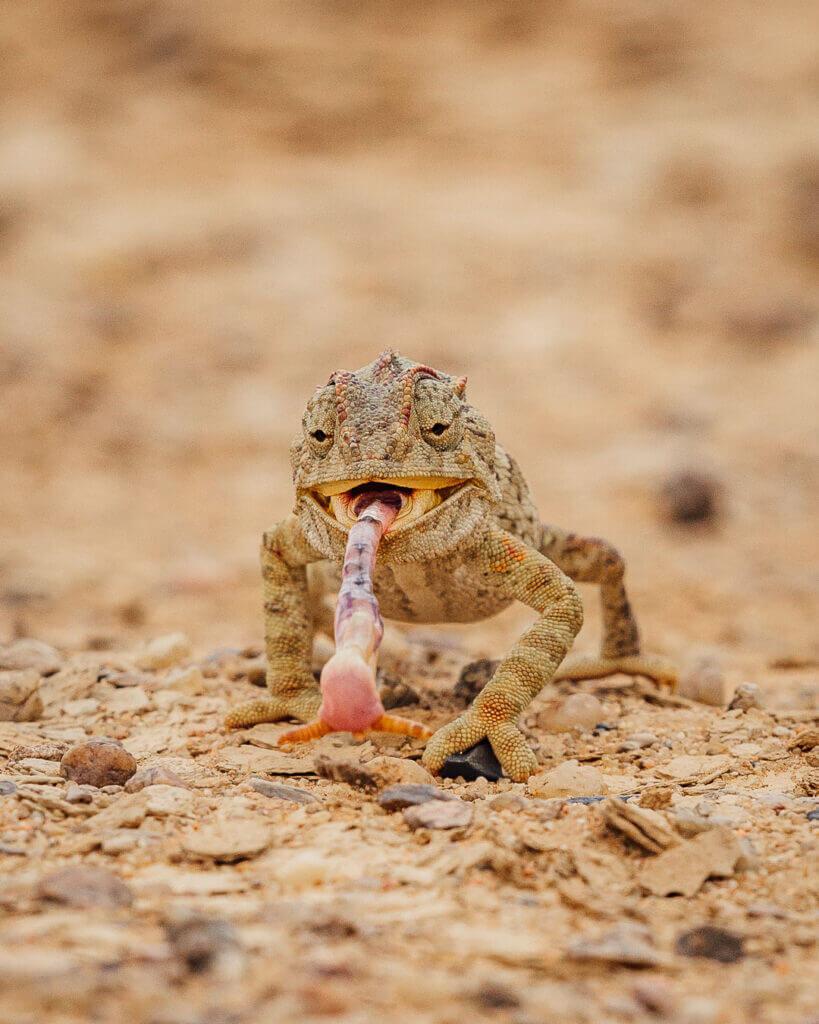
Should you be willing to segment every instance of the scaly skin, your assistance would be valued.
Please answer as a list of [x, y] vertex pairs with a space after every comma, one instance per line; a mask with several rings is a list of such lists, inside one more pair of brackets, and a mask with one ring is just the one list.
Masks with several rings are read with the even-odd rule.
[[[233, 728], [285, 718], [313, 721], [322, 699], [310, 669], [314, 617], [327, 619], [321, 593], [337, 591], [349, 527], [343, 513], [348, 489], [366, 481], [381, 480], [413, 489], [407, 512], [383, 536], [373, 579], [373, 591], [383, 617], [408, 622], [464, 622], [481, 620], [520, 600], [540, 613], [536, 624], [516, 643], [466, 714], [438, 730], [427, 745], [423, 761], [431, 771], [439, 771], [446, 757], [488, 737], [508, 777], [523, 780], [536, 768], [535, 757], [514, 722], [542, 687], [555, 678], [587, 678], [622, 671], [644, 675], [674, 686], [677, 672], [665, 659], [641, 654], [637, 627], [623, 585], [624, 561], [606, 541], [582, 537], [542, 524], [527, 485], [515, 461], [496, 442], [490, 425], [478, 410], [464, 401], [465, 382], [387, 351], [357, 372], [339, 371], [310, 400], [291, 450], [296, 496], [294, 513], [265, 535], [262, 550], [269, 697], [240, 705], [229, 713], [226, 723]], [[582, 623], [581, 603], [572, 580], [600, 584], [604, 629], [600, 656], [561, 663]]]

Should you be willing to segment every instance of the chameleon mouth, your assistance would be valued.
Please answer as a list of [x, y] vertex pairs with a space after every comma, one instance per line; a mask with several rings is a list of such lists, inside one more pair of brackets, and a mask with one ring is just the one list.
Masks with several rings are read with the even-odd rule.
[[356, 522], [357, 515], [364, 503], [378, 497], [397, 506], [398, 510], [394, 522], [388, 532], [393, 532], [416, 521], [442, 504], [473, 481], [449, 477], [397, 477], [370, 480], [358, 479], [341, 480], [316, 485], [307, 492], [324, 512], [347, 530]]

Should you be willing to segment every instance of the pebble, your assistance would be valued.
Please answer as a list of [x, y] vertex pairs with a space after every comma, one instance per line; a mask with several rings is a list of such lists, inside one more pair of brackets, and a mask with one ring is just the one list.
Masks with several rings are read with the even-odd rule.
[[250, 784], [253, 790], [268, 798], [275, 799], [281, 799], [298, 804], [315, 804], [319, 803], [316, 797], [305, 790], [259, 778], [250, 778]]
[[566, 732], [574, 729], [591, 730], [603, 718], [604, 708], [599, 699], [592, 694], [584, 693], [574, 693], [562, 699], [550, 702], [537, 717], [538, 727], [555, 732]]
[[97, 679], [98, 682], [106, 682], [118, 688], [124, 688], [136, 686], [150, 686], [153, 680], [148, 673], [129, 671], [113, 671], [102, 668], [98, 674]]
[[232, 924], [226, 920], [184, 911], [165, 923], [166, 937], [173, 953], [192, 974], [212, 973], [224, 979], [237, 977], [241, 971], [244, 958], [238, 935]]
[[415, 705], [420, 703], [420, 695], [418, 691], [404, 682], [398, 677], [391, 674], [379, 672], [380, 698], [386, 711], [401, 707]]
[[819, 807], [817, 807], [807, 813], [807, 820], [812, 822], [819, 821]]
[[596, 938], [583, 939], [570, 946], [567, 950], [567, 955], [576, 960], [621, 964], [632, 967], [654, 967], [663, 963], [665, 957], [652, 945], [647, 928], [633, 922], [623, 922], [613, 929]]
[[530, 804], [529, 800], [521, 794], [513, 791], [509, 791], [497, 795], [490, 800], [489, 805], [493, 810], [521, 810]]
[[161, 685], [162, 690], [171, 690], [193, 696], [203, 695], [208, 688], [202, 671], [197, 665], [186, 668], [177, 668], [170, 672]]
[[388, 812], [402, 810], [408, 807], [420, 805], [431, 800], [455, 800], [453, 795], [433, 785], [423, 784], [398, 784], [389, 787], [381, 792], [376, 801], [378, 805]]
[[432, 785], [434, 781], [431, 775], [418, 763], [408, 759], [385, 756], [376, 757], [364, 764], [348, 756], [323, 753], [315, 756], [314, 767], [317, 775], [334, 781], [343, 782], [366, 791], [376, 791], [395, 783], [419, 783]]
[[17, 792], [17, 786], [12, 780], [6, 779], [0, 779], [0, 796], [5, 796], [12, 795]]
[[187, 637], [181, 633], [176, 633], [156, 638], [148, 644], [135, 660], [137, 667], [141, 669], [151, 671], [171, 667], [178, 664], [191, 654], [191, 646]]
[[608, 787], [602, 773], [595, 768], [579, 764], [578, 760], [570, 760], [547, 772], [538, 773], [528, 779], [527, 790], [531, 796], [542, 798], [559, 797], [590, 797], [608, 793]]
[[6, 645], [0, 645], [0, 670], [23, 670], [30, 669], [36, 671], [41, 676], [49, 676], [59, 671], [62, 666], [62, 659], [56, 649], [40, 641], [33, 639], [20, 639]]
[[108, 785], [122, 785], [136, 772], [137, 766], [136, 760], [117, 740], [104, 737], [97, 737], [75, 746], [68, 750], [61, 760], [61, 771], [66, 778], [81, 785], [86, 784], [101, 788]]
[[723, 707], [727, 701], [726, 684], [723, 672], [717, 659], [712, 655], [702, 655], [693, 662], [680, 676], [677, 693], [681, 696], [711, 706]]
[[192, 788], [173, 771], [163, 765], [155, 765], [137, 772], [128, 779], [124, 786], [125, 792], [134, 793], [150, 786], [163, 785], [188, 789]]
[[36, 895], [40, 898], [79, 908], [94, 907], [109, 907], [130, 906], [133, 899], [131, 891], [118, 875], [104, 868], [81, 865], [72, 865], [57, 870], [45, 876], [36, 885]]
[[474, 699], [492, 677], [499, 663], [499, 660], [479, 659], [466, 665], [461, 671], [453, 691], [456, 698], [468, 703]]
[[488, 740], [484, 739], [464, 752], [450, 755], [446, 760], [440, 771], [441, 778], [462, 778], [466, 781], [473, 781], [481, 776], [495, 782], [503, 776], [502, 768]]
[[735, 710], [739, 709], [745, 711], [755, 708], [762, 708], [763, 706], [760, 690], [758, 684], [747, 682], [739, 685], [736, 690], [728, 706], [728, 710]]
[[266, 825], [251, 819], [232, 819], [203, 826], [199, 830], [189, 832], [182, 837], [182, 847], [185, 853], [194, 859], [211, 860], [220, 863], [231, 863], [255, 857], [269, 847], [273, 839], [272, 830]]
[[465, 827], [469, 825], [473, 816], [473, 809], [471, 805], [456, 798], [451, 800], [432, 800], [406, 809], [403, 814], [403, 820], [411, 829], [424, 828], [435, 830], [442, 830]]
[[39, 693], [40, 675], [36, 670], [30, 668], [18, 670], [0, 671], [0, 721], [25, 722], [39, 719], [43, 710], [42, 698]]
[[682, 471], [669, 476], [663, 483], [660, 495], [660, 508], [663, 518], [675, 524], [686, 525], [709, 523], [717, 519], [719, 499], [719, 487], [713, 478], [699, 471]]
[[733, 963], [743, 959], [745, 955], [743, 938], [729, 931], [713, 926], [705, 925], [684, 932], [679, 935], [675, 944], [676, 951], [683, 956], [705, 958], [724, 963]]
[[92, 803], [95, 796], [98, 791], [95, 787], [87, 785], [80, 785], [73, 783], [66, 788], [65, 798], [67, 802], [79, 804], [88, 804]]

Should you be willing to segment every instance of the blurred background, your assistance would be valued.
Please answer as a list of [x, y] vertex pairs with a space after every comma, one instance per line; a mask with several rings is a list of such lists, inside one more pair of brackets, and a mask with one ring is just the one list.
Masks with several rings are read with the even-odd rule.
[[[703, 647], [717, 648], [735, 673], [765, 672], [769, 681], [815, 669], [817, 604], [819, 216], [819, 24], [814, 0], [696, 2], [553, 0], [484, 2], [199, 0], [10, 0], [0, 22], [0, 634], [101, 648], [178, 628], [209, 648], [261, 638], [258, 536], [292, 507], [287, 449], [307, 397], [335, 369], [361, 367], [386, 346], [469, 379], [469, 394], [525, 469], [545, 520], [611, 539], [623, 551], [647, 646], [682, 658]], [[475, 650], [501, 650], [500, 625], [466, 631]], [[596, 645], [593, 609], [580, 647]]]

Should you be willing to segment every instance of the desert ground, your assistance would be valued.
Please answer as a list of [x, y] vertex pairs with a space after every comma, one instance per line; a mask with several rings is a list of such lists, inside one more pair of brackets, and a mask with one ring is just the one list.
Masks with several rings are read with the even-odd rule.
[[[819, 102], [815, 4], [584, 2], [204, 2], [11, 0], [0, 17], [0, 1014], [6, 1024], [233, 1024], [302, 1021], [552, 1024], [667, 1021], [673, 1024], [810, 1024], [817, 1019], [819, 871], [819, 530]], [[520, 721], [542, 765], [530, 782], [425, 778], [419, 741], [335, 736], [282, 751], [277, 724], [226, 734], [223, 714], [263, 681], [259, 536], [292, 508], [288, 447], [311, 392], [336, 369], [364, 366], [386, 346], [468, 380], [468, 394], [524, 469], [545, 521], [611, 540], [623, 554], [645, 649], [674, 659], [682, 675], [676, 695], [629, 676], [547, 687]], [[519, 607], [477, 626], [389, 627], [382, 660], [385, 683], [404, 712], [436, 728], [466, 707], [470, 661], [501, 656], [533, 616]], [[591, 653], [600, 641], [595, 588], [583, 587], [587, 619], [575, 649]], [[408, 807], [383, 793], [393, 784], [436, 785], [440, 798]]]

